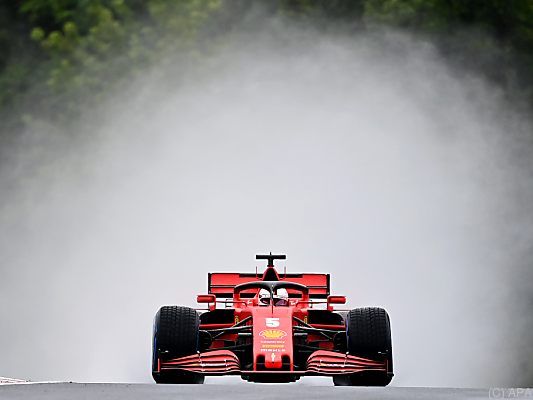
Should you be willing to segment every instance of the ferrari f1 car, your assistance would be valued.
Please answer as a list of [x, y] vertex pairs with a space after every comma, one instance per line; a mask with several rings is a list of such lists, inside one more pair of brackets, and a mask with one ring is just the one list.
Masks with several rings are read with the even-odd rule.
[[358, 308], [350, 310], [335, 310], [334, 305], [345, 304], [347, 298], [330, 294], [330, 274], [310, 273], [277, 273], [274, 264], [275, 259], [286, 259], [284, 255], [256, 255], [257, 259], [268, 260], [268, 265], [264, 273], [209, 273], [208, 278], [208, 294], [198, 295], [197, 302], [208, 306], [204, 310], [180, 306], [162, 306], [155, 316], [153, 336], [152, 376], [157, 383], [201, 384], [206, 376], [239, 375], [245, 380], [253, 382], [292, 382], [309, 375], [331, 376], [335, 385], [374, 386], [386, 386], [393, 378], [392, 348], [389, 316], [383, 308]]

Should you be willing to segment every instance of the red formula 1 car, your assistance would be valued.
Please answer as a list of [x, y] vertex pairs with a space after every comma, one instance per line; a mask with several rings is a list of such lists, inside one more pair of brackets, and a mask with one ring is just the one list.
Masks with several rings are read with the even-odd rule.
[[197, 301], [208, 305], [208, 309], [200, 310], [179, 306], [164, 306], [157, 312], [154, 323], [152, 376], [157, 383], [203, 383], [205, 376], [240, 375], [243, 379], [254, 382], [293, 382], [305, 375], [331, 376], [335, 385], [385, 386], [391, 381], [393, 374], [391, 337], [389, 315], [382, 308], [358, 308], [347, 311], [334, 310], [334, 304], [345, 304], [346, 297], [330, 295], [330, 274], [304, 273], [278, 273], [274, 266], [274, 259], [286, 259], [284, 255], [270, 255], [256, 256], [269, 262], [262, 276], [255, 273], [210, 273], [208, 277], [208, 295], [198, 295]]

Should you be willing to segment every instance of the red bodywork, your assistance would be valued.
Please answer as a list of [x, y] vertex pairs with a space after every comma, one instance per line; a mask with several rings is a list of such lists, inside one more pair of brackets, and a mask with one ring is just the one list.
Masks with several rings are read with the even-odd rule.
[[[208, 280], [208, 295], [198, 295], [198, 302], [209, 303], [207, 308], [200, 316], [199, 352], [193, 355], [157, 362], [157, 372], [172, 370], [188, 371], [206, 375], [220, 375], [237, 374], [250, 381], [269, 382], [286, 382], [298, 380], [301, 375], [325, 375], [329, 376], [367, 371], [379, 371], [384, 373], [388, 371], [387, 359], [375, 360], [346, 354], [346, 328], [342, 311], [334, 311], [332, 303], [345, 304], [344, 296], [330, 296], [330, 274], [305, 273], [299, 274], [278, 274], [273, 265], [269, 265], [262, 275], [242, 273], [210, 273]], [[285, 306], [263, 305], [259, 303], [258, 296], [260, 288], [270, 288], [272, 294], [278, 287], [284, 287], [289, 294], [289, 304]]]

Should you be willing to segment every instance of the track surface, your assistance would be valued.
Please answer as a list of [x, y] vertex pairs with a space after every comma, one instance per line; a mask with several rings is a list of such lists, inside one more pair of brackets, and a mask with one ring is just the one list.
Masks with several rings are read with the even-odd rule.
[[482, 399], [489, 399], [489, 389], [416, 388], [390, 387], [386, 388], [306, 386], [302, 385], [274, 385], [254, 384], [232, 385], [176, 385], [130, 384], [44, 383], [42, 384], [29, 384], [0, 386], [0, 399], [44, 399], [71, 400], [108, 399], [125, 400], [166, 399], [179, 400], [183, 399], [208, 400], [239, 400], [288, 399], [322, 400], [329, 399], [342, 400], [346, 399], [369, 400], [408, 400], [429, 399], [433, 400]]

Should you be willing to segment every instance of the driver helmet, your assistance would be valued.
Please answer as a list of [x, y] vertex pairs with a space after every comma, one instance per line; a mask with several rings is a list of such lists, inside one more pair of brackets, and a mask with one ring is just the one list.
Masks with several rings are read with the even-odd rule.
[[270, 303], [270, 292], [267, 290], [262, 288], [259, 292], [259, 304], [262, 305], [269, 305]]
[[281, 288], [277, 290], [275, 295], [274, 296], [274, 305], [277, 306], [288, 306], [289, 304], [289, 296], [287, 291], [285, 288]]

